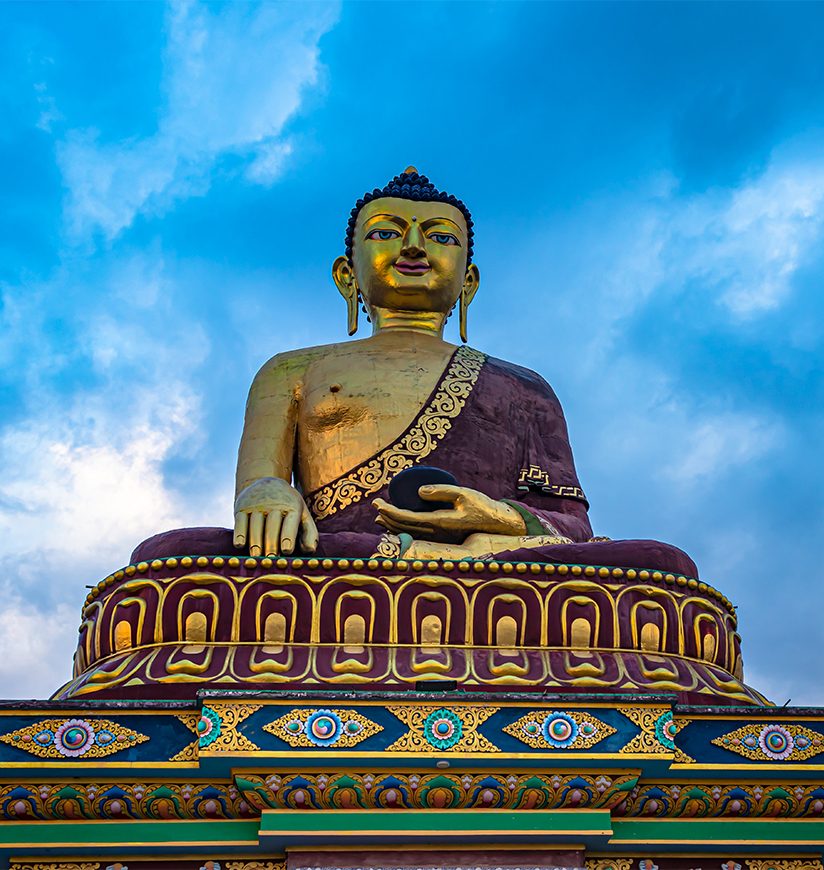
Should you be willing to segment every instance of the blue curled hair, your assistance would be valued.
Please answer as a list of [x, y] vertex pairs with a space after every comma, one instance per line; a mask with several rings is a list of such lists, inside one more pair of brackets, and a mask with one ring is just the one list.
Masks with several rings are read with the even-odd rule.
[[474, 246], [473, 220], [467, 206], [453, 195], [439, 190], [430, 182], [429, 178], [410, 167], [402, 174], [394, 177], [385, 187], [364, 194], [351, 210], [345, 237], [345, 256], [351, 261], [353, 249], [355, 227], [358, 215], [363, 206], [378, 198], [392, 197], [415, 201], [438, 202], [446, 203], [458, 209], [464, 216], [467, 227], [467, 265], [471, 264]]

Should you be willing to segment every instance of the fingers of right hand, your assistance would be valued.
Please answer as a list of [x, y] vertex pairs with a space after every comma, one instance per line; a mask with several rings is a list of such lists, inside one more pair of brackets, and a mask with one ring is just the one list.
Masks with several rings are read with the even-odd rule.
[[259, 511], [251, 512], [249, 520], [249, 533], [248, 537], [249, 549], [250, 556], [258, 556], [261, 554], [264, 542], [265, 514]]
[[315, 551], [317, 547], [319, 538], [317, 527], [311, 514], [304, 503], [302, 510], [300, 522], [301, 534], [301, 544], [304, 550], [310, 553]]
[[245, 546], [248, 534], [249, 526], [249, 514], [244, 511], [240, 511], [235, 514], [234, 546], [239, 548]]
[[293, 553], [301, 518], [301, 514], [299, 509], [293, 509], [285, 513], [280, 530], [280, 552], [288, 556]]
[[273, 512], [268, 514], [266, 521], [263, 551], [266, 556], [277, 556], [280, 552], [280, 541], [282, 518], [281, 512]]

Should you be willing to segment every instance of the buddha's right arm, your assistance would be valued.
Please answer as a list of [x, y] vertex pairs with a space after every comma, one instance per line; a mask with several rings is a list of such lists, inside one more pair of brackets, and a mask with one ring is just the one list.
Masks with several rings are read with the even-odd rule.
[[313, 552], [317, 543], [317, 529], [301, 495], [291, 484], [298, 411], [303, 377], [309, 354], [299, 353], [276, 356], [260, 370], [253, 382], [248, 399], [244, 427], [239, 452], [236, 482], [234, 542], [236, 547], [248, 546], [251, 555], [265, 555], [292, 554], [299, 539], [303, 551]]
[[257, 479], [276, 477], [291, 483], [298, 411], [303, 376], [308, 360], [301, 354], [281, 354], [266, 363], [257, 374], [251, 386], [247, 402], [244, 426], [239, 449], [236, 479], [236, 495]]

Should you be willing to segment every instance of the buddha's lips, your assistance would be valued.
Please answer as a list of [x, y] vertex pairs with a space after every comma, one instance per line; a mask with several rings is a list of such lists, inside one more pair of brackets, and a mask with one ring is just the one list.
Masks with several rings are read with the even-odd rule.
[[404, 261], [400, 261], [395, 264], [396, 270], [405, 275], [419, 275], [423, 274], [431, 269], [428, 263], [422, 262]]

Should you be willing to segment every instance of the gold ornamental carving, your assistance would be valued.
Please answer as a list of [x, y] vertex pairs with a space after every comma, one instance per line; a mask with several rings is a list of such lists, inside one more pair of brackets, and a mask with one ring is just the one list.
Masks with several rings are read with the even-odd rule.
[[745, 862], [749, 870], [823, 870], [821, 861], [812, 859], [779, 860], [761, 859], [752, 859]]
[[257, 860], [249, 861], [230, 861], [226, 862], [226, 870], [286, 870], [287, 865], [285, 859], [276, 861], [261, 861]]
[[550, 710], [536, 710], [526, 714], [503, 728], [504, 732], [535, 749], [559, 749], [570, 750], [589, 749], [607, 737], [616, 732], [615, 728], [592, 716], [584, 713], [575, 713]]
[[499, 748], [477, 730], [479, 726], [501, 708], [495, 707], [476, 708], [471, 706], [451, 705], [447, 707], [400, 707], [390, 706], [386, 709], [409, 727], [409, 731], [389, 746], [386, 751], [421, 752], [436, 750], [458, 752], [500, 752]]
[[604, 858], [602, 859], [586, 859], [585, 864], [586, 870], [632, 870], [632, 860], [628, 858]]
[[293, 710], [264, 725], [262, 729], [293, 747], [316, 749], [328, 747], [337, 749], [351, 748], [383, 730], [382, 726], [351, 709], [330, 708], [326, 709], [307, 708]]
[[398, 473], [432, 453], [451, 427], [454, 419], [459, 416], [474, 387], [486, 358], [484, 353], [462, 345], [457, 350], [431, 401], [420, 413], [406, 433], [394, 443], [344, 476], [306, 496], [307, 504], [315, 519], [323, 519], [379, 491]]
[[743, 726], [712, 740], [715, 745], [753, 761], [766, 762], [800, 761], [809, 759], [824, 753], [824, 739], [821, 733], [802, 726], [789, 723], [783, 724], [777, 722], [759, 723]]
[[262, 704], [251, 704], [216, 702], [203, 707], [204, 713], [204, 719], [207, 713], [212, 717], [211, 722], [218, 718], [219, 724], [213, 732], [211, 729], [207, 738], [202, 733], [199, 740], [199, 752], [221, 752], [249, 752], [259, 750], [258, 746], [238, 730], [239, 725], [251, 715], [262, 708]]
[[149, 736], [142, 734], [113, 721], [105, 719], [88, 719], [76, 717], [40, 720], [0, 736], [1, 741], [39, 758], [72, 760], [80, 758], [84, 760], [107, 757], [149, 740]]
[[11, 862], [9, 865], [10, 870], [98, 870], [102, 866], [99, 862], [65, 863], [23, 863]]
[[170, 758], [170, 761], [197, 761], [199, 754], [199, 743], [198, 724], [201, 718], [200, 713], [185, 713], [176, 715], [176, 718], [188, 728], [192, 733], [196, 735], [194, 740], [185, 746]]
[[678, 748], [675, 742], [676, 734], [690, 721], [686, 719], [675, 720], [670, 708], [658, 707], [632, 707], [628, 708], [618, 708], [620, 712], [641, 729], [641, 733], [633, 737], [619, 752], [623, 753], [644, 754], [672, 754], [677, 763], [693, 763], [694, 759]]

